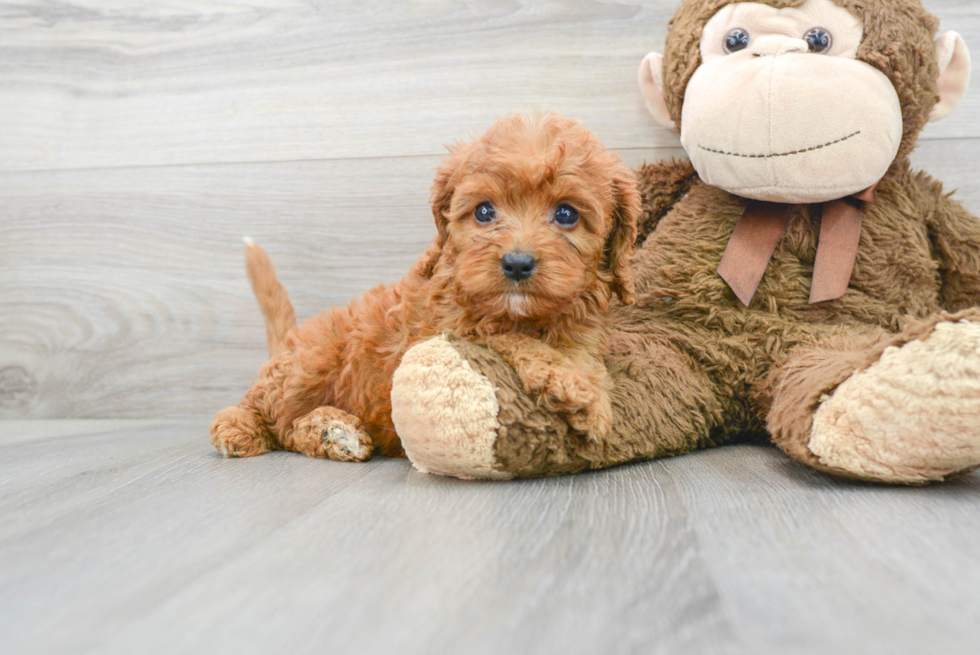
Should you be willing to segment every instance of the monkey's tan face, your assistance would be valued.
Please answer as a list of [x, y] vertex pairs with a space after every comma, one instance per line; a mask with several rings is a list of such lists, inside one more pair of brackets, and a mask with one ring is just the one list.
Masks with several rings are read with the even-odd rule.
[[809, 0], [802, 7], [779, 9], [756, 3], [739, 3], [726, 6], [706, 24], [701, 41], [702, 64], [689, 82], [683, 107], [681, 140], [702, 180], [738, 195], [761, 200], [798, 203], [821, 202], [861, 192], [885, 175], [899, 148], [903, 132], [902, 111], [897, 93], [885, 75], [855, 58], [864, 28], [849, 12], [828, 0]]

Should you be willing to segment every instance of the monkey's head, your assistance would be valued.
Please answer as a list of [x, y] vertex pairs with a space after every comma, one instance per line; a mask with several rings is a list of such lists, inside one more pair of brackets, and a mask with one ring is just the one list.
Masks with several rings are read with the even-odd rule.
[[759, 200], [798, 203], [822, 202], [861, 192], [883, 178], [895, 161], [905, 161], [926, 121], [942, 119], [958, 105], [970, 81], [970, 56], [962, 37], [950, 31], [935, 39], [939, 23], [915, 0], [764, 0], [756, 3], [727, 0], [685, 0], [670, 24], [664, 55], [650, 53], [640, 66], [639, 80], [647, 106], [660, 124], [680, 131], [682, 144], [703, 181], [738, 195]]

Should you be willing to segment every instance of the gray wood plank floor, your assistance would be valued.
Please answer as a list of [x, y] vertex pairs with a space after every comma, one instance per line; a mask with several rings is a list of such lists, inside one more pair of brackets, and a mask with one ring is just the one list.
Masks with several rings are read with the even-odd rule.
[[555, 652], [578, 653], [975, 653], [980, 639], [979, 476], [921, 489], [889, 488], [831, 480], [788, 461], [769, 447], [742, 445], [558, 479], [503, 483], [474, 483], [419, 474], [405, 460], [377, 460], [363, 465], [316, 461], [286, 452], [245, 460], [223, 460], [206, 444], [204, 421], [109, 420], [105, 421], [0, 421], [0, 651], [7, 653], [340, 653]]

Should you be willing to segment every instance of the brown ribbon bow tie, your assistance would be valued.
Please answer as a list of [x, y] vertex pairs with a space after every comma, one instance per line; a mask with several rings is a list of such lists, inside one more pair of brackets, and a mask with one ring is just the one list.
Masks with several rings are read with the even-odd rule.
[[[793, 213], [794, 205], [750, 200], [730, 239], [717, 271], [745, 306], [749, 305], [759, 285], [777, 245], [785, 231]], [[862, 227], [862, 202], [876, 203], [876, 184], [863, 192], [823, 204], [819, 239], [809, 303], [813, 304], [842, 297], [847, 289], [853, 269]]]

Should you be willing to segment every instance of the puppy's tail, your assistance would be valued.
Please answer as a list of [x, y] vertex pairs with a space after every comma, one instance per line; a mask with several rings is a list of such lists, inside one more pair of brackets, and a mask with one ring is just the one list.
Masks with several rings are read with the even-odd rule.
[[268, 255], [250, 237], [243, 237], [246, 248], [246, 267], [253, 291], [257, 299], [266, 322], [268, 346], [270, 357], [274, 357], [284, 350], [284, 340], [287, 332], [296, 326], [295, 312], [285, 289], [277, 279], [275, 269]]

